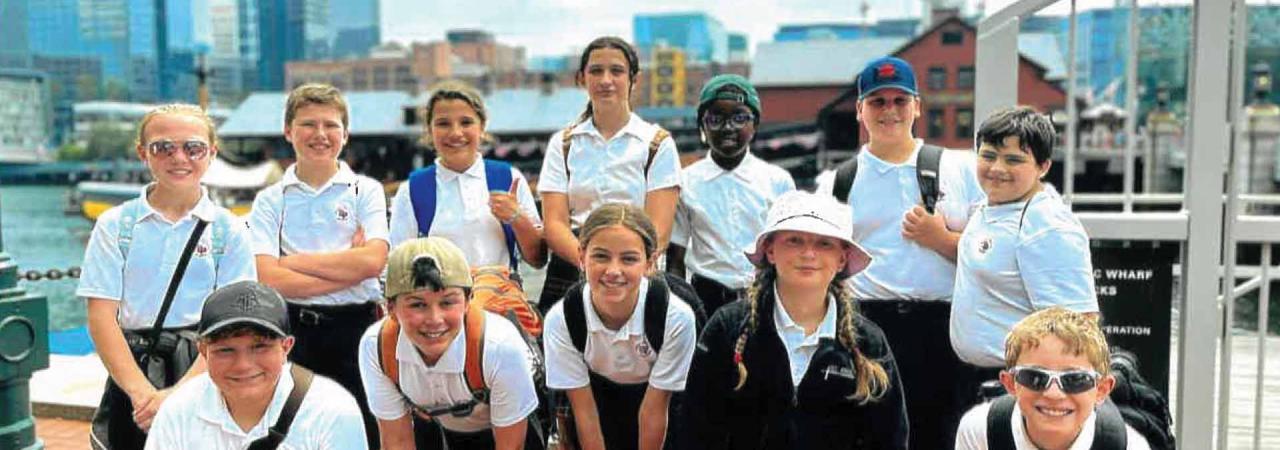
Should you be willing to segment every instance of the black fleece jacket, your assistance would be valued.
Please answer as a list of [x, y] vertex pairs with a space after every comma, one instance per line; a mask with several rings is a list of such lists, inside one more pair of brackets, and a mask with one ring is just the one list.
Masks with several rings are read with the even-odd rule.
[[687, 428], [682, 435], [682, 447], [686, 449], [848, 449], [907, 449], [908, 425], [903, 392], [894, 358], [881, 329], [863, 317], [856, 317], [857, 344], [863, 355], [879, 362], [886, 372], [891, 386], [881, 398], [862, 404], [848, 398], [854, 393], [856, 385], [853, 355], [834, 339], [822, 338], [798, 389], [792, 386], [788, 356], [773, 321], [774, 302], [772, 289], [767, 289], [761, 298], [757, 329], [747, 340], [743, 359], [748, 371], [747, 382], [740, 391], [734, 391], [739, 376], [733, 358], [734, 345], [747, 321], [747, 302], [735, 302], [718, 310], [701, 335], [687, 380], [682, 421]]

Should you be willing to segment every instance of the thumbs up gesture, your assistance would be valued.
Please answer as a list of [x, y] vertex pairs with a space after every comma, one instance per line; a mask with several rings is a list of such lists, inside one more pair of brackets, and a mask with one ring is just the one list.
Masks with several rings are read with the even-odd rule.
[[496, 219], [505, 224], [512, 224], [520, 218], [519, 203], [517, 199], [517, 193], [519, 189], [519, 179], [513, 179], [508, 191], [490, 191], [489, 202], [491, 213]]

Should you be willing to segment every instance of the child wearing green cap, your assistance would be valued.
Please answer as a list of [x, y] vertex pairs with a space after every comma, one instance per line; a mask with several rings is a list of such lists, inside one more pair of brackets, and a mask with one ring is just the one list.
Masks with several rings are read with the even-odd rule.
[[752, 155], [749, 148], [760, 119], [760, 101], [755, 89], [743, 76], [724, 74], [710, 79], [701, 91], [697, 117], [702, 140], [710, 149], [708, 156], [686, 168], [672, 234], [668, 265], [670, 271], [682, 277], [686, 268], [691, 272], [691, 284], [704, 303], [709, 317], [718, 307], [740, 298], [752, 281], [753, 267], [742, 252], [763, 228], [766, 214], [777, 197], [796, 188], [790, 173]]

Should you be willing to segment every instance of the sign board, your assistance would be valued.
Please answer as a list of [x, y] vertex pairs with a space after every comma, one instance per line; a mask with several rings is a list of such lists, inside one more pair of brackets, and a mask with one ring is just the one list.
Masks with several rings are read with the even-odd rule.
[[1102, 318], [1102, 327], [1111, 348], [1122, 348], [1135, 354], [1139, 362], [1140, 372], [1149, 384], [1157, 389], [1168, 398], [1169, 390], [1169, 366], [1171, 354], [1171, 319], [1173, 284], [1172, 267], [1179, 254], [1177, 245], [1167, 245], [1155, 248], [1092, 247], [1092, 254], [1095, 284]]

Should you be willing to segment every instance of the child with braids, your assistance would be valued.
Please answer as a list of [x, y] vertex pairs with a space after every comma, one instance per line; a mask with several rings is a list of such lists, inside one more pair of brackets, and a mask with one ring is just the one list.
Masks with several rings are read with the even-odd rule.
[[549, 389], [564, 391], [572, 408], [574, 432], [562, 428], [564, 440], [576, 440], [582, 450], [662, 449], [667, 444], [668, 428], [680, 422], [667, 414], [673, 409], [673, 395], [685, 389], [685, 379], [696, 342], [694, 311], [683, 299], [671, 293], [662, 277], [649, 278], [659, 249], [654, 225], [639, 207], [622, 203], [608, 203], [596, 209], [586, 219], [581, 230], [580, 262], [586, 280], [569, 288], [563, 300], [551, 308], [545, 323], [543, 339], [546, 359], [546, 382]]
[[830, 198], [797, 191], [780, 196], [769, 211], [766, 227], [746, 254], [758, 270], [744, 301], [732, 303], [718, 310], [701, 335], [688, 376], [684, 409], [686, 416], [685, 449], [907, 449], [908, 426], [903, 393], [894, 358], [880, 328], [859, 314], [855, 301], [843, 281], [869, 266], [872, 258], [852, 240], [850, 208]]

